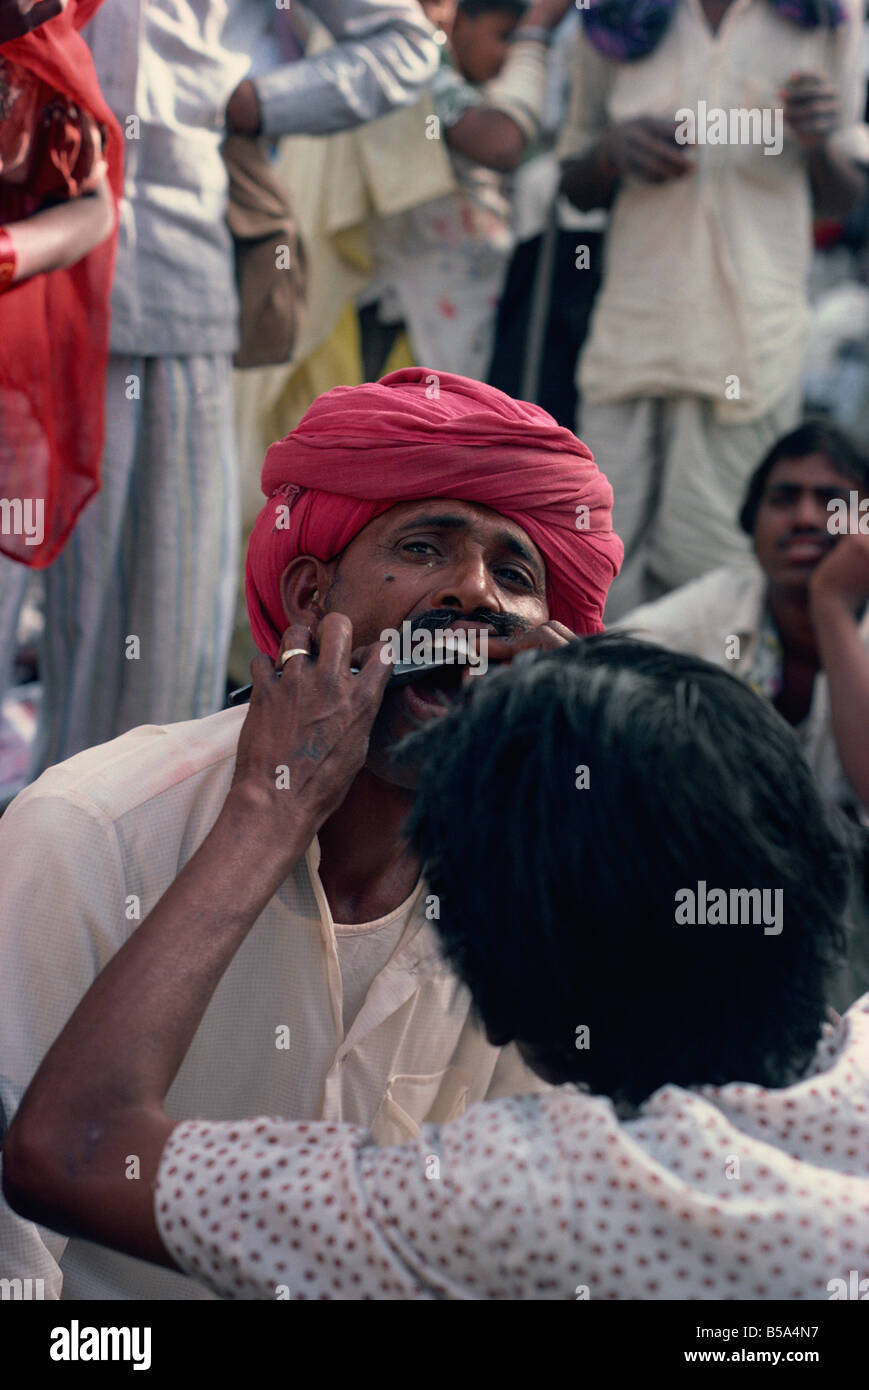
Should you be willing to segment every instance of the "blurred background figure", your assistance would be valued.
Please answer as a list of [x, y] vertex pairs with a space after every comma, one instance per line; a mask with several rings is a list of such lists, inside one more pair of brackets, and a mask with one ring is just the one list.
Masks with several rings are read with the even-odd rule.
[[[866, 180], [855, 162], [869, 160], [869, 133], [864, 125], [860, 13], [854, 0], [818, 6], [774, 0], [745, 7], [722, 0], [663, 0], [650, 6], [604, 0], [587, 13], [576, 49], [570, 117], [559, 146], [565, 194], [581, 209], [612, 206], [604, 280], [579, 368], [584, 403], [583, 434], [608, 467], [616, 494], [615, 523], [626, 544], [626, 564], [611, 594], [607, 617], [616, 618], [635, 605], [745, 552], [732, 520], [752, 463], [797, 419], [807, 316], [806, 283], [811, 247], [811, 210], [844, 219], [861, 199]], [[706, 111], [764, 113], [781, 126], [778, 144], [754, 134], [706, 138]]]
[[815, 245], [809, 280], [811, 314], [803, 366], [804, 409], [814, 417], [824, 416], [859, 437], [865, 432], [867, 392], [869, 388], [869, 223], [869, 199], [865, 196], [856, 211], [845, 221], [823, 220], [815, 224]]
[[[100, 0], [73, 0], [69, 5], [0, 0], [0, 314], [0, 552], [9, 559], [0, 560], [0, 808], [24, 782], [41, 689], [33, 684], [36, 644], [43, 624], [38, 606], [38, 571], [57, 557], [83, 507], [99, 488], [104, 434], [104, 389], [109, 341], [109, 304], [116, 245], [116, 208], [122, 192], [123, 143], [119, 126], [102, 97], [88, 48], [78, 31], [98, 6]], [[34, 594], [22, 616], [22, 596]], [[19, 629], [24, 650], [15, 651]]]
[[497, 306], [514, 241], [508, 172], [516, 168], [538, 136], [546, 88], [546, 47], [570, 0], [448, 0], [435, 0], [423, 6], [442, 36], [441, 64], [429, 92], [431, 117], [417, 122], [406, 156], [405, 180], [412, 189], [415, 169], [426, 168], [426, 141], [445, 141], [449, 162], [445, 173], [452, 190], [392, 216], [370, 220], [367, 231], [375, 268], [372, 280], [360, 298], [364, 378], [379, 378], [396, 337], [405, 328], [415, 363], [483, 380], [491, 354]]
[[[549, 39], [565, 9], [566, 0], [538, 0], [530, 10], [514, 0], [476, 12], [446, 1], [426, 8], [441, 41], [441, 61], [433, 83], [411, 106], [324, 141], [294, 135], [281, 140], [275, 166], [291, 191], [308, 255], [308, 297], [297, 349], [290, 364], [235, 374], [237, 420], [242, 466], [245, 538], [262, 504], [258, 481], [262, 457], [271, 440], [293, 429], [316, 396], [338, 384], [356, 385], [415, 363], [485, 379], [492, 342], [498, 296], [513, 240], [507, 171], [534, 146], [546, 95]], [[236, 587], [236, 618], [229, 663], [231, 685], [245, 684], [252, 652], [242, 583]], [[327, 50], [333, 40], [323, 26], [297, 8], [288, 18], [308, 58]]]
[[547, 89], [538, 144], [515, 172], [512, 185], [513, 227], [516, 242], [498, 307], [493, 353], [487, 380], [510, 395], [538, 403], [564, 426], [582, 432], [580, 405], [576, 384], [576, 362], [586, 336], [590, 314], [600, 283], [607, 210], [599, 208], [582, 213], [559, 192], [560, 169], [554, 150], [568, 111], [572, 53], [580, 23], [580, 11], [571, 7], [554, 32], [549, 57]]
[[[823, 799], [858, 825], [869, 828], [869, 540], [869, 460], [840, 429], [826, 422], [807, 421], [774, 443], [749, 478], [738, 520], [755, 553], [738, 564], [720, 567], [652, 603], [636, 608], [617, 625], [671, 648], [702, 657], [726, 668], [764, 696], [793, 728]], [[849, 950], [846, 971], [840, 975], [832, 1001], [841, 1010], [869, 988], [869, 876], [863, 882], [855, 884], [849, 916]], [[857, 501], [853, 514], [866, 516], [864, 530], [840, 535], [830, 524], [837, 498], [851, 514], [851, 496]], [[869, 836], [859, 835], [869, 868]]]
[[[232, 240], [226, 221], [228, 178], [220, 147], [227, 133], [266, 138], [287, 131], [326, 133], [356, 125], [415, 98], [430, 78], [438, 57], [431, 26], [414, 0], [315, 0], [311, 7], [337, 40], [332, 50], [309, 60], [283, 62], [268, 38], [277, 11], [255, 0], [111, 0], [90, 24], [87, 36], [105, 97], [126, 135], [126, 174], [112, 302], [111, 354], [105, 383], [107, 424], [101, 491], [85, 510], [62, 553], [46, 572], [45, 629], [41, 650], [42, 711], [29, 774], [138, 725], [186, 720], [220, 708], [224, 700], [226, 664], [239, 562], [239, 480], [232, 411], [232, 359], [238, 345], [239, 312]], [[6, 575], [9, 609], [23, 602], [26, 575]]]

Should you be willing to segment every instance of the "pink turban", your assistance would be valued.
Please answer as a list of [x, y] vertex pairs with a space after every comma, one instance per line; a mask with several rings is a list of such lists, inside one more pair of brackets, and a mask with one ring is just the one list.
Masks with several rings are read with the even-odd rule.
[[549, 614], [581, 635], [600, 631], [608, 588], [620, 567], [624, 549], [611, 524], [612, 490], [587, 447], [539, 406], [517, 400], [476, 380], [416, 367], [393, 372], [376, 383], [336, 387], [316, 398], [296, 428], [266, 451], [261, 488], [268, 499], [253, 528], [247, 553], [246, 594], [251, 629], [259, 650], [275, 658], [286, 623], [279, 590], [282, 573], [293, 557], [306, 553], [324, 561], [333, 558], [373, 519], [400, 502], [449, 497], [485, 506], [515, 521], [536, 545], [546, 561]]

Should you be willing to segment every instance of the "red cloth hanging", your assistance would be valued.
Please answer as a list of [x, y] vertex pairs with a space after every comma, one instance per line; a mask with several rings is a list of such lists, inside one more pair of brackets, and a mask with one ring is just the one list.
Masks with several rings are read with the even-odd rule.
[[[43, 500], [43, 537], [34, 545], [34, 534], [10, 534], [12, 506], [0, 512], [0, 552], [37, 569], [52, 563], [63, 547], [82, 509], [98, 490], [105, 433], [105, 385], [110, 329], [110, 298], [117, 242], [116, 232], [74, 265], [20, 282], [0, 296], [0, 500], [19, 501], [26, 516], [28, 504]], [[71, 0], [66, 10], [22, 38], [5, 43], [0, 50], [4, 59], [23, 68], [59, 98], [50, 127], [42, 126], [36, 140], [49, 143], [48, 158], [39, 157], [39, 178], [22, 189], [18, 212], [28, 216], [34, 200], [42, 206], [88, 189], [88, 156], [81, 146], [78, 122], [64, 119], [62, 100], [92, 117], [105, 131], [104, 151], [109, 185], [117, 205], [123, 188], [123, 136], [101, 94], [89, 49], [78, 31], [89, 21], [102, 0]], [[4, 220], [16, 209], [15, 189], [4, 190]]]

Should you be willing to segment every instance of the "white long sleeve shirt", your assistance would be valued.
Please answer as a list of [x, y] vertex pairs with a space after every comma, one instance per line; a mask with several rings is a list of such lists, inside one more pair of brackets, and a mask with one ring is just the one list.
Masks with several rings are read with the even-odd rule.
[[[112, 350], [147, 355], [176, 355], [233, 351], [237, 345], [237, 306], [230, 235], [225, 221], [229, 181], [220, 151], [227, 101], [238, 84], [252, 73], [252, 62], [277, 12], [269, 0], [106, 0], [86, 30], [103, 94], [125, 133], [125, 178], [113, 299]], [[335, 46], [315, 57], [255, 74], [265, 134], [327, 134], [369, 121], [418, 97], [436, 70], [438, 55], [432, 29], [416, 0], [309, 0], [309, 7], [335, 37]]]

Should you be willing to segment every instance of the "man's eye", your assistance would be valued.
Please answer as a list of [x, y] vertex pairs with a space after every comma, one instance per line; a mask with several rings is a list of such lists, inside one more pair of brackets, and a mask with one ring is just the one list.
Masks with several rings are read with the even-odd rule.
[[419, 553], [437, 553], [434, 546], [428, 542], [422, 541], [411, 541], [403, 544], [402, 550], [407, 551], [415, 551]]
[[502, 575], [515, 576], [507, 582], [514, 583], [518, 583], [527, 588], [532, 588], [532, 583], [528, 576], [524, 571], [509, 566], [499, 568], [498, 573]]

